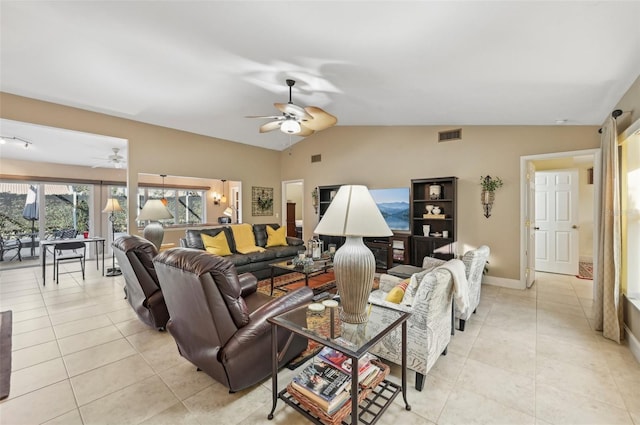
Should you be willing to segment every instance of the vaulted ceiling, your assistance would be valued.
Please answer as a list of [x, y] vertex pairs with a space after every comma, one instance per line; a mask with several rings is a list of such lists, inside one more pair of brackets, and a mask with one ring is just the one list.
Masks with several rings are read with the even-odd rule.
[[[273, 102], [288, 102], [287, 78], [295, 79], [293, 103], [321, 107], [338, 118], [338, 126], [463, 125], [599, 125], [638, 76], [640, 67], [640, 2], [454, 1], [117, 1], [1, 1], [0, 6], [0, 87], [1, 91], [149, 123], [276, 150], [285, 149], [291, 137], [279, 131], [261, 134], [257, 130], [266, 120], [245, 118], [250, 115], [278, 115]], [[294, 135], [290, 142], [302, 140]]]

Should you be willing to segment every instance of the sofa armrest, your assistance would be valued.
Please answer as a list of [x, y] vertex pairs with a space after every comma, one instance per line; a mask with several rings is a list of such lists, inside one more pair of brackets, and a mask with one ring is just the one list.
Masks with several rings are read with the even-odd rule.
[[180, 238], [179, 241], [179, 246], [185, 248], [189, 247], [187, 245], [186, 238]]
[[250, 350], [258, 337], [271, 332], [271, 325], [266, 319], [276, 316], [292, 309], [306, 305], [312, 301], [313, 291], [308, 287], [302, 287], [281, 297], [277, 298], [259, 308], [251, 314], [250, 322], [235, 333], [218, 354], [221, 361], [226, 362], [230, 359], [241, 356], [245, 350]]
[[257, 280], [256, 276], [249, 272], [238, 275], [238, 278], [241, 289], [241, 297], [245, 297], [257, 291]]

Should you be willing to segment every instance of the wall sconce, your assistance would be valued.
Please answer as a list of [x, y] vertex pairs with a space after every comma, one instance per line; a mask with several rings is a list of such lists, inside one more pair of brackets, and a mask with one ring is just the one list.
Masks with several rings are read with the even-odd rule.
[[481, 202], [483, 206], [484, 215], [488, 219], [491, 215], [491, 211], [495, 198], [495, 190], [503, 186], [503, 181], [499, 177], [493, 178], [488, 175], [486, 176], [481, 176], [480, 183], [482, 188], [481, 197]]

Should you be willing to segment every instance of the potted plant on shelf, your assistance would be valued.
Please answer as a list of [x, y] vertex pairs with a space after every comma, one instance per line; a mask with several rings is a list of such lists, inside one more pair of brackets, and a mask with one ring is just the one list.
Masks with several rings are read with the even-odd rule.
[[486, 176], [481, 176], [480, 180], [480, 184], [482, 188], [481, 198], [481, 202], [483, 206], [484, 214], [486, 218], [490, 217], [491, 213], [492, 206], [495, 199], [495, 191], [504, 185], [503, 181], [498, 177], [492, 177], [488, 175]]

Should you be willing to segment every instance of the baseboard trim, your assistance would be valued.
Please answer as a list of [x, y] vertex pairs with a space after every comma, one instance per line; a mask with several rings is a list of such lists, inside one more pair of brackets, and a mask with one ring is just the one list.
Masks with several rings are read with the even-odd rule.
[[627, 341], [630, 349], [639, 364], [640, 362], [640, 342], [633, 334], [629, 328], [625, 325], [624, 327]]
[[482, 280], [483, 284], [513, 289], [518, 289], [522, 290], [526, 289], [526, 285], [522, 282], [518, 280], [491, 276], [484, 276]]

